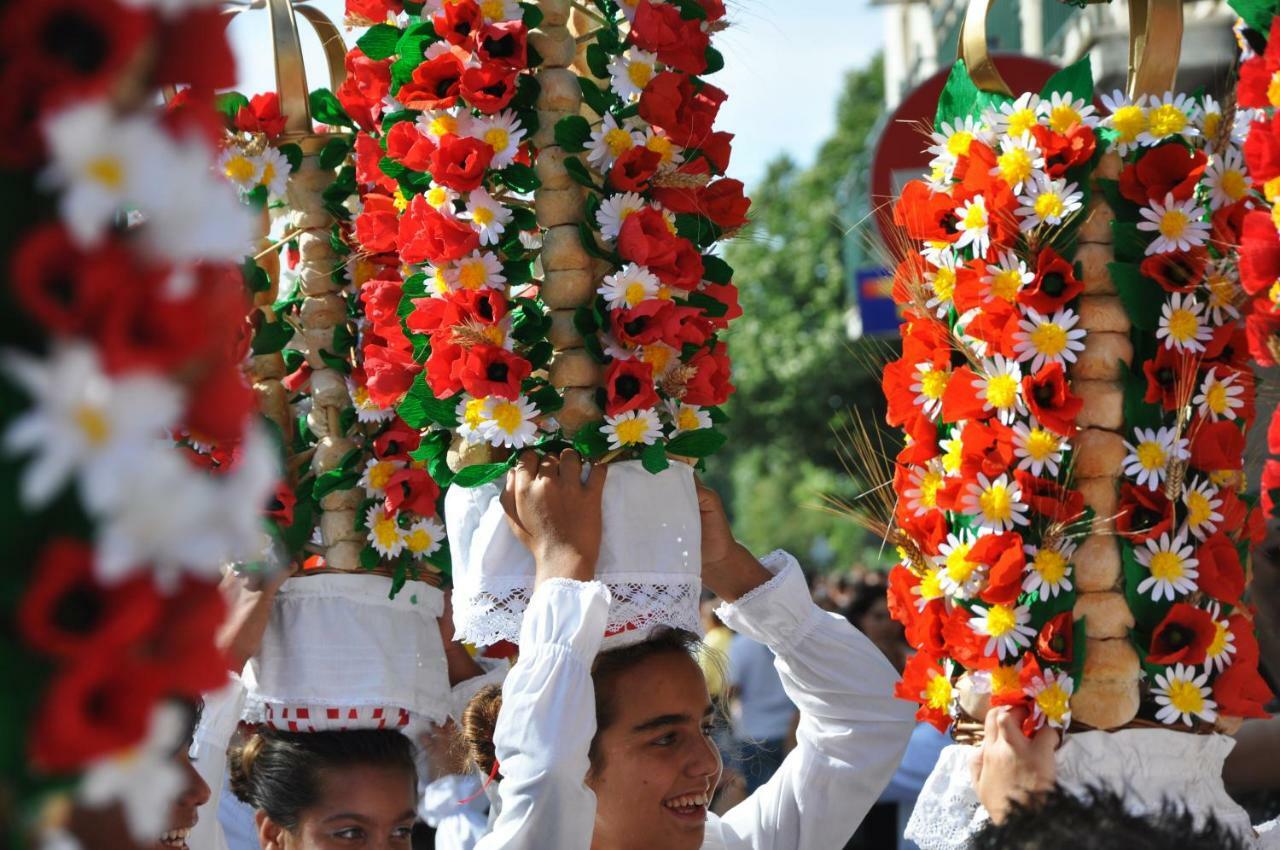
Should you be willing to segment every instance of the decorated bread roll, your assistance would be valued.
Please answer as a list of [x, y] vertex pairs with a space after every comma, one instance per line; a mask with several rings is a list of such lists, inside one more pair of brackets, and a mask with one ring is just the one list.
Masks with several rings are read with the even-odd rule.
[[1085, 295], [1080, 300], [1080, 323], [1090, 334], [1101, 333], [1114, 333], [1127, 335], [1132, 327], [1122, 302], [1118, 297], [1102, 295]]
[[596, 387], [602, 382], [603, 374], [601, 366], [583, 349], [570, 349], [556, 352], [549, 366], [548, 373], [552, 385], [558, 387]]
[[1110, 245], [1113, 239], [1111, 225], [1115, 218], [1114, 214], [1101, 194], [1095, 193], [1091, 198], [1088, 210], [1078, 234], [1078, 241], [1082, 244], [1092, 243]]
[[1076, 256], [1076, 260], [1080, 267], [1081, 279], [1086, 294], [1115, 294], [1115, 289], [1107, 265], [1114, 260], [1114, 253], [1110, 245], [1085, 243], [1079, 246]]
[[1119, 539], [1113, 535], [1103, 534], [1090, 534], [1080, 544], [1073, 559], [1073, 573], [1078, 590], [1082, 593], [1113, 590], [1118, 586], [1122, 568]]
[[1073, 473], [1077, 479], [1094, 479], [1099, 478], [1114, 479], [1123, 462], [1128, 450], [1123, 439], [1118, 433], [1092, 428], [1084, 428], [1076, 435], [1073, 462]]
[[1077, 418], [1077, 424], [1083, 428], [1093, 427], [1117, 432], [1124, 424], [1124, 388], [1119, 382], [1111, 381], [1080, 380], [1074, 383], [1075, 393], [1085, 402]]
[[1117, 592], [1086, 592], [1078, 594], [1073, 614], [1077, 620], [1084, 619], [1086, 624], [1086, 635], [1090, 638], [1106, 639], [1111, 638], [1125, 638], [1135, 622], [1124, 595]]
[[1083, 351], [1078, 353], [1077, 360], [1071, 367], [1070, 371], [1073, 377], [1078, 379], [1115, 382], [1120, 379], [1133, 360], [1133, 346], [1127, 334], [1103, 332], [1091, 332], [1085, 338]]

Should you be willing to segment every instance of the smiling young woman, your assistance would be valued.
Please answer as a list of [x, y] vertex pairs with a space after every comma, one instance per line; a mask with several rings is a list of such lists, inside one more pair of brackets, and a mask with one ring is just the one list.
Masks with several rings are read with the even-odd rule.
[[734, 540], [717, 496], [701, 486], [703, 583], [727, 603], [718, 612], [728, 626], [772, 648], [787, 692], [801, 712], [797, 746], [771, 781], [720, 819], [707, 810], [721, 771], [720, 755], [710, 737], [713, 708], [704, 677], [695, 659], [696, 637], [666, 630], [636, 645], [601, 653], [610, 592], [594, 578], [600, 543], [604, 468], [596, 468], [583, 482], [578, 456], [568, 451], [561, 458], [525, 456], [509, 478], [503, 502], [514, 532], [536, 557], [537, 585], [521, 624], [520, 657], [501, 691], [482, 691], [471, 704], [463, 729], [479, 771], [499, 777], [497, 818], [476, 850], [700, 850], [814, 850], [843, 846], [892, 774], [913, 727], [910, 706], [893, 699], [894, 669], [867, 639], [845, 621], [814, 606], [799, 565], [782, 552], [758, 561]]

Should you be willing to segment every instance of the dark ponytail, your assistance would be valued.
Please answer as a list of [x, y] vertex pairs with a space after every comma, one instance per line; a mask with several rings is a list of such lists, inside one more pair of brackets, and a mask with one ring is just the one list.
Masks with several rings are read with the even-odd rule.
[[416, 783], [416, 766], [411, 742], [405, 735], [393, 730], [363, 730], [292, 733], [262, 727], [228, 754], [229, 785], [234, 794], [245, 803], [267, 814], [273, 822], [289, 830], [297, 829], [299, 812], [314, 805], [320, 800], [322, 772], [326, 770], [368, 766], [402, 769], [411, 782]]

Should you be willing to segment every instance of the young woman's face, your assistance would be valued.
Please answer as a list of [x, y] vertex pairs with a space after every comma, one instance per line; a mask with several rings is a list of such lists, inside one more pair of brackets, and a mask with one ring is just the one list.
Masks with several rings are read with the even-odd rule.
[[300, 812], [298, 827], [291, 832], [278, 827], [259, 812], [259, 837], [263, 850], [409, 850], [413, 825], [415, 821], [415, 790], [411, 775], [401, 768], [358, 766], [325, 771], [320, 799], [315, 805]]
[[190, 832], [198, 820], [198, 808], [208, 802], [211, 790], [190, 761], [188, 750], [184, 747], [174, 755], [174, 761], [182, 771], [185, 782], [184, 789], [174, 801], [171, 806], [168, 828], [156, 845], [157, 848], [180, 848], [184, 850], [188, 847], [187, 839]]
[[710, 739], [711, 703], [703, 675], [694, 660], [680, 651], [653, 656], [618, 675], [612, 683], [612, 724], [598, 733], [596, 757], [587, 783], [598, 797], [592, 850], [696, 850], [702, 845], [708, 806], [721, 769], [720, 753]]

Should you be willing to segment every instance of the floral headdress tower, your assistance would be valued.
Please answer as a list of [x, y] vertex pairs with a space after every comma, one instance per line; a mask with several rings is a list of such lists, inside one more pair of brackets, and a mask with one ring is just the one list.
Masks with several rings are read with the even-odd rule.
[[[896, 464], [894, 530], [904, 558], [891, 574], [891, 608], [918, 652], [908, 664], [899, 695], [921, 704], [920, 716], [970, 742], [991, 705], [1022, 705], [1028, 709], [1027, 734], [1047, 724], [1068, 733], [1058, 756], [1063, 783], [1111, 782], [1142, 805], [1172, 793], [1201, 817], [1211, 811], [1243, 830], [1249, 822], [1221, 789], [1220, 767], [1239, 717], [1257, 715], [1270, 694], [1257, 673], [1258, 652], [1245, 595], [1249, 546], [1258, 538], [1260, 514], [1244, 491], [1244, 433], [1255, 417], [1253, 384], [1241, 318], [1243, 296], [1232, 250], [1250, 194], [1231, 114], [1209, 97], [1171, 93], [1182, 29], [1179, 2], [1133, 3], [1130, 91], [1104, 95], [1099, 112], [1087, 59], [1051, 77], [1042, 92], [1011, 95], [985, 51], [985, 2], [971, 4], [961, 39], [962, 55], [944, 89], [932, 138], [932, 173], [906, 186], [894, 209], [910, 249], [898, 269], [894, 291], [905, 309], [903, 356], [884, 371], [890, 423], [904, 427], [909, 439]], [[958, 744], [943, 754], [907, 832], [924, 847], [948, 847], [978, 809], [968, 785], [969, 746]]]

